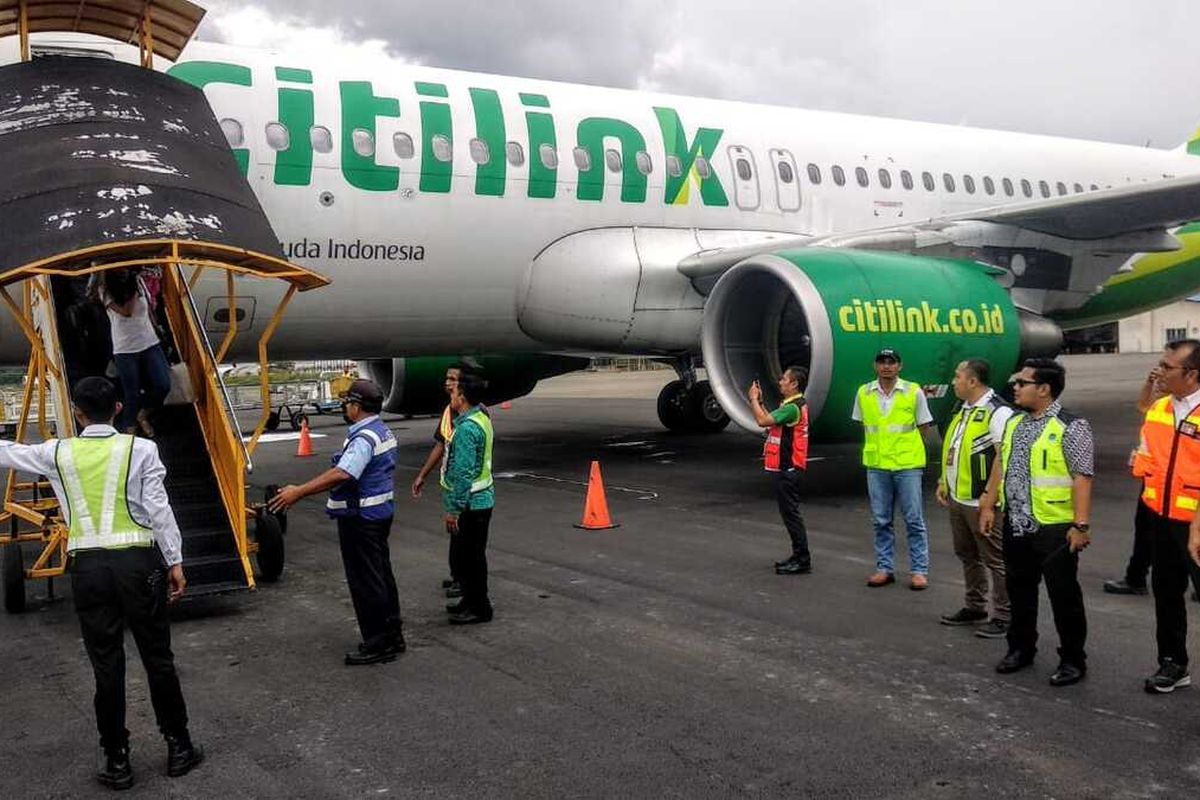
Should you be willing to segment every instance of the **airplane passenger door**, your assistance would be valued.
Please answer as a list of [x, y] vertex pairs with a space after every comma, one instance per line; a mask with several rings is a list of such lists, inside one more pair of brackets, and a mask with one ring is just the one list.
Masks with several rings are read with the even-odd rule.
[[771, 149], [770, 154], [777, 193], [779, 209], [784, 212], [794, 212], [800, 210], [801, 202], [799, 180], [793, 155], [788, 150], [780, 149]]
[[756, 167], [753, 154], [748, 148], [736, 145], [728, 147], [728, 151], [734, 176], [735, 194], [736, 203], [739, 208], [745, 210], [753, 210], [758, 208], [760, 204], [760, 191]]

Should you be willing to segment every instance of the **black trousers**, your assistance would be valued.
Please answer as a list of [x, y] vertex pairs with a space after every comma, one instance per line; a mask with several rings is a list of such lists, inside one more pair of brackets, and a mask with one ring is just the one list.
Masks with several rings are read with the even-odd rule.
[[96, 687], [94, 704], [101, 745], [107, 750], [126, 747], [130, 738], [126, 727], [124, 634], [126, 625], [132, 633], [148, 678], [151, 699], [159, 729], [165, 735], [181, 735], [187, 731], [187, 710], [174, 664], [167, 607], [167, 579], [157, 548], [149, 547], [109, 551], [99, 550], [82, 552], [72, 557], [70, 570], [73, 595], [85, 647], [93, 667]]
[[[1148, 576], [1153, 560], [1154, 541], [1160, 517], [1143, 502], [1139, 500], [1134, 522], [1134, 547], [1126, 569], [1125, 580], [1131, 586], [1146, 586]], [[1193, 589], [1196, 593], [1200, 595], [1200, 566], [1189, 558], [1187, 562]]]
[[1187, 623], [1185, 594], [1188, 586], [1189, 568], [1195, 565], [1186, 550], [1190, 524], [1155, 515], [1151, 535], [1152, 547], [1152, 583], [1156, 612], [1156, 634], [1159, 659], [1169, 658], [1183, 666], [1189, 664], [1186, 645]]
[[337, 518], [338, 537], [346, 577], [363, 643], [369, 648], [380, 648], [401, 635], [401, 622], [398, 592], [390, 561], [388, 538], [393, 519], [367, 520], [357, 516]]
[[457, 576], [463, 589], [462, 602], [467, 609], [479, 614], [490, 615], [492, 608], [488, 595], [488, 567], [486, 557], [486, 549], [490, 522], [493, 509], [468, 510], [461, 513], [458, 520], [458, 532], [451, 536], [452, 573]]
[[1044, 577], [1060, 642], [1061, 660], [1084, 667], [1086, 659], [1085, 647], [1087, 624], [1081, 588], [1078, 581], [1078, 553], [1071, 553], [1065, 536], [1070, 524], [1042, 526], [1036, 533], [1014, 536], [1010, 526], [1006, 521], [1003, 542], [1007, 585], [1011, 607], [1011, 618], [1007, 637], [1010, 649], [1032, 654], [1036, 652], [1039, 593], [1039, 584]]
[[807, 566], [811, 561], [805, 523], [801, 511], [805, 474], [803, 470], [796, 470], [774, 472], [775, 488], [779, 512], [790, 539], [793, 558]]

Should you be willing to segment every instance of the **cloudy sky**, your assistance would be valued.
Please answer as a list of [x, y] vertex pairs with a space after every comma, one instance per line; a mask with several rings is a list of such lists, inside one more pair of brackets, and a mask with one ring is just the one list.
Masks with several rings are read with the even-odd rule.
[[1200, 53], [1195, 48], [1200, 6], [1195, 0], [670, 0], [440, 0], [431, 3], [400, 0], [262, 0], [200, 0], [209, 10], [200, 38], [246, 45], [365, 58], [391, 57], [434, 66], [576, 82], [1077, 137], [1169, 148], [1183, 143], [1200, 124]]

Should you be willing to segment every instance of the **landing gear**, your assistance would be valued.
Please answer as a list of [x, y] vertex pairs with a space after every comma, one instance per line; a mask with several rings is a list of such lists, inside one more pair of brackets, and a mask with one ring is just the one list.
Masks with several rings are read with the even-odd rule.
[[709, 382], [696, 380], [694, 365], [690, 357], [680, 360], [676, 367], [681, 379], [669, 382], [661, 391], [656, 405], [660, 421], [669, 430], [677, 432], [714, 433], [723, 430], [731, 421], [717, 402]]

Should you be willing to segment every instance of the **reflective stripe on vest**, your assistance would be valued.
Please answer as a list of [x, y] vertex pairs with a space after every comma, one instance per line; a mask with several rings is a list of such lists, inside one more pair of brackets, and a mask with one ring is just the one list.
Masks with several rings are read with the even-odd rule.
[[[383, 494], [359, 498], [356, 506], [359, 508], [368, 508], [378, 506], [390, 502], [394, 500], [394, 492], [388, 492]], [[332, 510], [343, 510], [351, 507], [347, 501], [329, 499], [327, 501], [326, 508]]]
[[926, 462], [925, 447], [916, 423], [918, 400], [917, 396], [921, 389], [917, 384], [906, 381], [897, 380], [887, 415], [882, 413], [877, 393], [870, 388], [871, 384], [862, 385], [857, 393], [865, 436], [862, 457], [864, 467], [892, 471], [922, 468]]
[[[1052, 417], [1047, 420], [1043, 429], [1031, 446], [1029, 456], [1031, 507], [1034, 518], [1041, 526], [1074, 522], [1073, 491], [1073, 482], [1062, 447], [1066, 427], [1058, 417]], [[1015, 431], [1020, 421], [1027, 418], [1027, 414], [1017, 414], [1007, 423], [1001, 449], [1002, 467], [998, 498], [1003, 507], [1005, 501], [1005, 483]]]
[[1134, 475], [1144, 479], [1142, 499], [1156, 514], [1181, 522], [1191, 522], [1200, 506], [1200, 407], [1192, 409], [1186, 418], [1176, 425], [1171, 396], [1167, 395], [1154, 402], [1146, 413], [1133, 468]]
[[[957, 500], [976, 500], [983, 494], [992, 467], [998, 444], [992, 440], [991, 424], [995, 411], [1004, 406], [993, 397], [987, 404], [959, 409], [946, 429], [942, 450], [942, 471], [941, 482], [951, 497]], [[949, 464], [951, 449], [959, 425], [963, 426], [953, 465]], [[970, 411], [964, 420], [964, 411]]]
[[485, 441], [483, 461], [480, 473], [472, 483], [469, 491], [473, 494], [481, 492], [493, 486], [492, 463], [494, 432], [490, 417], [481, 411], [477, 411], [464, 418], [459, 424], [469, 421], [479, 426], [485, 434]]
[[137, 523], [130, 514], [126, 490], [134, 440], [132, 436], [117, 434], [107, 437], [78, 437], [58, 442], [55, 451], [56, 466], [68, 500], [70, 524], [67, 547], [68, 551], [92, 549], [118, 549], [153, 546], [153, 531]]

